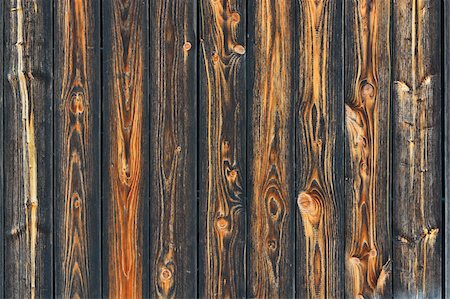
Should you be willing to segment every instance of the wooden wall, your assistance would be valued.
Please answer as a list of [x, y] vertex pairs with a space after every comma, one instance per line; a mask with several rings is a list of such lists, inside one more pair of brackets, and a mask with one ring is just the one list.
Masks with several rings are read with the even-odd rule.
[[450, 3], [441, 0], [86, 0], [0, 0], [0, 141], [0, 297], [14, 298], [145, 298], [362, 298], [450, 298], [450, 77]]

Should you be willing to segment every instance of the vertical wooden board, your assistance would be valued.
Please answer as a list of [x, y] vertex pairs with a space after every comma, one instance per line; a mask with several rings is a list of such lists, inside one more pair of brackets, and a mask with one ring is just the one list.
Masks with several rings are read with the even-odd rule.
[[270, 0], [266, 1], [256, 1], [248, 7], [249, 55], [248, 64], [250, 83], [249, 88], [249, 143], [248, 210], [248, 235], [247, 296], [252, 297], [285, 298], [294, 296], [294, 275], [293, 266], [295, 205], [294, 204], [294, 129], [293, 117], [294, 99], [296, 86], [293, 75], [294, 53], [294, 1], [283, 1]]
[[55, 2], [55, 38], [54, 67], [55, 79], [54, 83], [55, 99], [54, 107], [55, 119], [54, 127], [55, 175], [55, 228], [55, 296], [67, 298], [72, 297], [89, 298], [101, 296], [101, 266], [100, 227], [101, 223], [100, 204], [100, 125], [100, 67], [99, 1], [83, 1], [65, 0]]
[[392, 297], [392, 279], [391, 274], [392, 242], [389, 187], [389, 158], [391, 153], [389, 148], [390, 108], [390, 15], [390, 1], [347, 0], [345, 15], [345, 66], [345, 123], [346, 131], [345, 154], [346, 230], [346, 280], [346, 297]]
[[344, 136], [342, 124], [343, 120], [342, 57], [342, 1], [299, 1], [297, 26], [299, 31], [298, 39], [299, 51], [299, 96], [296, 103], [295, 109], [297, 185], [298, 191], [297, 206], [298, 210], [297, 225], [296, 273], [297, 283], [296, 296], [303, 298], [328, 298], [343, 297], [344, 271], [344, 223], [343, 180], [344, 166], [343, 162]]
[[445, 188], [444, 192], [445, 206], [444, 210], [445, 216], [444, 224], [445, 226], [444, 230], [445, 234], [444, 238], [445, 242], [443, 247], [444, 251], [444, 267], [445, 271], [444, 276], [444, 291], [443, 298], [450, 298], [450, 2], [446, 1], [443, 1], [444, 5], [444, 24], [442, 25], [444, 32], [444, 70], [445, 74], [444, 83], [444, 113], [445, 129], [444, 133], [445, 137], [444, 141], [444, 148], [445, 162], [444, 166]]
[[441, 44], [441, 2], [429, 0], [397, 0], [393, 6], [393, 49], [392, 53], [393, 67], [392, 73], [393, 85], [393, 172], [393, 186], [394, 264], [393, 275], [394, 297], [412, 297], [437, 298], [441, 296], [441, 238], [442, 233], [441, 218], [441, 192], [442, 188], [441, 163]]
[[5, 297], [30, 298], [50, 298], [53, 291], [52, 233], [52, 81], [52, 2], [39, 0], [33, 1], [16, 0], [5, 2], [5, 72], [7, 76], [4, 82], [5, 117], [5, 170], [5, 202]]
[[4, 290], [4, 227], [4, 201], [4, 176], [5, 178], [4, 169], [4, 130], [3, 132], [4, 124], [4, 100], [3, 96], [4, 90], [4, 61], [3, 57], [4, 39], [3, 31], [4, 21], [4, 1], [0, 1], [0, 63], [1, 61], [0, 70], [0, 84], [2, 88], [0, 90], [0, 157], [0, 297], [3, 298], [5, 297]]
[[103, 59], [104, 80], [103, 105], [103, 165], [102, 170], [103, 200], [103, 261], [104, 295], [113, 298], [138, 298], [148, 295], [148, 274], [149, 268], [147, 263], [149, 247], [147, 231], [149, 223], [148, 197], [149, 173], [148, 169], [149, 157], [149, 116], [147, 47], [148, 43], [148, 2], [139, 0], [115, 0], [102, 2], [103, 16], [103, 44], [104, 48]]
[[196, 0], [180, 1], [163, 0], [165, 1], [150, 1], [150, 44], [151, 116], [150, 147], [151, 213], [150, 229], [151, 243], [150, 265], [151, 269], [150, 293], [151, 297], [176, 298], [193, 298], [197, 296], [197, 183], [197, 137], [197, 87], [196, 83], [197, 71]]
[[245, 1], [229, 0], [222, 1], [202, 0], [200, 4], [201, 24], [201, 45], [200, 54], [202, 63], [200, 67], [200, 160], [201, 165], [200, 182], [200, 241], [201, 245], [199, 270], [200, 276], [200, 297], [222, 297], [241, 298], [246, 296], [246, 257], [245, 253], [246, 243], [246, 155], [245, 151], [246, 137], [246, 71], [245, 67], [246, 35], [246, 10]]

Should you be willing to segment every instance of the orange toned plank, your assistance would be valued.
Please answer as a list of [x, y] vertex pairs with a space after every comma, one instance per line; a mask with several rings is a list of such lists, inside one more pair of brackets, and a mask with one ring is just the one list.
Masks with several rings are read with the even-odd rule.
[[143, 266], [144, 245], [148, 237], [142, 232], [145, 228], [147, 215], [144, 211], [147, 205], [148, 191], [147, 183], [148, 169], [148, 109], [146, 69], [147, 21], [148, 2], [138, 0], [114, 0], [103, 2], [103, 40], [104, 52], [103, 59], [104, 81], [103, 109], [104, 147], [103, 185], [104, 211], [103, 229], [105, 240], [103, 248], [105, 295], [111, 298], [138, 298], [148, 295], [143, 294], [143, 272], [149, 270]]
[[67, 298], [77, 297], [84, 298], [101, 296], [100, 198], [100, 120], [99, 116], [100, 108], [100, 67], [99, 1], [65, 0], [55, 2], [55, 87], [55, 140], [54, 144], [55, 156], [55, 296]]
[[246, 174], [245, 151], [246, 140], [245, 119], [246, 111], [245, 42], [245, 26], [246, 14], [245, 1], [228, 0], [224, 1], [204, 0], [200, 2], [201, 24], [201, 47], [200, 86], [201, 90], [200, 113], [200, 140], [205, 141], [200, 143], [200, 161], [201, 165], [200, 176], [200, 254], [199, 259], [200, 287], [199, 291], [200, 297], [245, 297], [246, 293], [245, 271], [246, 267], [245, 244], [245, 231], [246, 205], [245, 196]]
[[249, 63], [250, 88], [249, 101], [249, 149], [248, 208], [248, 235], [247, 296], [252, 297], [284, 298], [293, 296], [293, 268], [294, 232], [293, 228], [295, 211], [293, 190], [294, 184], [294, 162], [293, 115], [295, 88], [293, 77], [294, 51], [294, 1], [270, 1], [255, 1], [250, 8], [249, 19]]
[[150, 178], [151, 184], [151, 227], [150, 231], [151, 241], [150, 266], [151, 270], [150, 293], [151, 298], [195, 298], [197, 294], [197, 216], [197, 170], [196, 150], [197, 146], [196, 131], [197, 115], [197, 72], [196, 1], [192, 0], [180, 1], [164, 0], [162, 1], [150, 1], [150, 42], [151, 122], [150, 140], [151, 148]]
[[441, 49], [441, 2], [429, 0], [400, 0], [393, 3], [393, 35], [392, 64], [393, 96], [392, 104], [393, 136], [392, 176], [393, 196], [394, 254], [393, 285], [394, 297], [439, 298], [442, 293], [441, 263], [442, 253], [442, 217], [441, 194], [442, 190], [441, 147]]
[[5, 115], [4, 121], [5, 127], [4, 143], [5, 147], [5, 192], [4, 197], [5, 215], [5, 297], [32, 298], [50, 297], [52, 293], [53, 278], [52, 247], [52, 99], [52, 34], [52, 2], [38, 0], [34, 1], [16, 0], [4, 2], [5, 71], [6, 77], [4, 81]]
[[326, 298], [343, 297], [344, 252], [343, 227], [344, 212], [343, 207], [343, 132], [341, 124], [343, 122], [342, 59], [342, 4], [338, 1], [313, 1], [305, 0], [299, 2], [298, 24], [299, 32], [299, 96], [295, 111], [296, 135], [296, 166], [298, 194], [297, 203], [297, 245], [296, 254], [297, 286], [296, 295], [305, 298]]
[[345, 22], [345, 87], [346, 169], [346, 297], [384, 297], [388, 298], [392, 296], [392, 275], [391, 271], [392, 259], [391, 245], [392, 241], [389, 188], [389, 174], [390, 144], [389, 139], [390, 125], [391, 85], [390, 74], [391, 68], [389, 36], [390, 28], [390, 1], [346, 1]]

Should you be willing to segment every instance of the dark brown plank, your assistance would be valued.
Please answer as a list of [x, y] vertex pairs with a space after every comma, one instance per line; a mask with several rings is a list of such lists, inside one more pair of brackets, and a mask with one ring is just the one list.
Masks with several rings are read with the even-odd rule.
[[445, 137], [443, 141], [444, 143], [444, 170], [443, 174], [445, 178], [444, 182], [445, 186], [444, 193], [444, 212], [445, 216], [444, 223], [445, 227], [444, 230], [445, 234], [444, 238], [445, 242], [443, 247], [444, 251], [444, 267], [445, 271], [443, 279], [444, 279], [444, 291], [443, 298], [450, 298], [450, 1], [444, 1], [444, 24], [442, 24], [444, 35], [444, 67], [445, 77], [443, 82], [444, 84], [444, 98], [443, 102], [445, 127], [444, 135]]
[[104, 295], [113, 298], [138, 298], [148, 295], [148, 247], [148, 226], [149, 212], [148, 207], [149, 139], [148, 61], [147, 53], [148, 37], [148, 2], [139, 0], [113, 0], [102, 2], [103, 14], [103, 61], [104, 79], [103, 114], [103, 165], [102, 170], [103, 200], [103, 261]]
[[297, 184], [298, 192], [297, 207], [299, 212], [297, 217], [296, 296], [303, 298], [332, 298], [343, 297], [344, 285], [344, 227], [343, 176], [344, 166], [343, 162], [344, 136], [341, 124], [343, 120], [342, 57], [342, 1], [299, 1], [297, 26], [299, 30], [299, 71], [299, 95], [295, 108]]
[[393, 157], [392, 171], [393, 191], [394, 258], [393, 281], [394, 297], [401, 297], [440, 298], [442, 293], [441, 262], [442, 251], [441, 240], [442, 231], [441, 200], [442, 181], [441, 176], [441, 23], [441, 2], [430, 0], [396, 0], [393, 6], [393, 47], [392, 51], [393, 109]]
[[5, 297], [4, 278], [5, 280], [4, 271], [4, 215], [5, 217], [4, 210], [4, 180], [5, 176], [4, 169], [4, 124], [3, 126], [4, 118], [4, 59], [3, 55], [4, 41], [4, 37], [3, 32], [5, 11], [4, 10], [4, 1], [0, 1], [0, 63], [1, 61], [0, 70], [0, 84], [2, 88], [0, 90], [0, 117], [1, 115], [0, 124], [0, 216], [2, 220], [0, 223], [0, 297], [3, 298]]
[[197, 153], [197, 116], [197, 87], [196, 83], [197, 73], [196, 0], [178, 1], [163, 0], [165, 1], [150, 1], [150, 47], [151, 113], [150, 149], [151, 161], [150, 165], [151, 195], [151, 225], [150, 234], [151, 242], [150, 265], [151, 270], [150, 293], [151, 298], [193, 298], [197, 296], [197, 240], [196, 236], [197, 224], [197, 179], [196, 175]]
[[357, 1], [347, 0], [345, 16], [345, 63], [344, 67], [345, 81], [345, 119], [346, 133], [345, 154], [346, 228], [346, 276], [345, 293], [346, 297], [379, 297], [392, 298], [392, 283], [391, 266], [392, 252], [391, 245], [392, 241], [389, 187], [389, 158], [391, 154], [389, 146], [391, 86], [390, 74], [391, 68], [389, 31], [390, 33], [390, 1]]
[[5, 170], [5, 202], [5, 297], [26, 298], [50, 298], [53, 292], [52, 233], [52, 65], [52, 2], [40, 0], [33, 1], [18, 0], [5, 2], [5, 66], [8, 81], [4, 81], [5, 117]]
[[248, 156], [249, 160], [248, 193], [248, 235], [247, 296], [252, 297], [284, 298], [293, 296], [293, 283], [294, 217], [295, 213], [294, 196], [294, 129], [293, 114], [295, 90], [296, 86], [293, 78], [294, 34], [292, 29], [296, 26], [294, 22], [295, 1], [283, 1], [270, 0], [266, 1], [255, 1], [249, 8], [248, 20], [249, 42], [249, 95], [249, 147]]
[[246, 296], [246, 282], [245, 278], [246, 260], [245, 252], [246, 242], [246, 203], [245, 199], [246, 173], [245, 147], [246, 141], [246, 93], [245, 60], [246, 12], [245, 1], [228, 0], [224, 1], [202, 0], [200, 4], [201, 24], [201, 42], [200, 90], [201, 94], [199, 119], [200, 123], [200, 217], [200, 284], [200, 297], [222, 297], [241, 298]]
[[101, 262], [100, 231], [101, 227], [100, 200], [100, 128], [100, 80], [99, 65], [100, 60], [99, 1], [83, 1], [65, 0], [55, 2], [55, 40], [54, 65], [55, 79], [54, 83], [55, 97], [54, 147], [55, 155], [55, 217], [55, 296], [67, 298], [79, 297], [84, 298], [101, 297]]

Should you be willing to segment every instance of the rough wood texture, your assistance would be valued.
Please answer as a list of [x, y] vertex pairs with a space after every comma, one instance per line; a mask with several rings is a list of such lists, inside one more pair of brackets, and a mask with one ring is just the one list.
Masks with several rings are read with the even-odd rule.
[[445, 242], [443, 247], [444, 251], [444, 267], [445, 271], [444, 276], [444, 289], [443, 298], [450, 298], [450, 218], [450, 1], [444, 1], [444, 23], [442, 26], [444, 33], [444, 64], [445, 78], [443, 82], [444, 84], [444, 111], [445, 115], [444, 119], [445, 123], [444, 132], [445, 137], [444, 142], [445, 151], [444, 152], [444, 170], [443, 174], [445, 178], [443, 182], [445, 184], [444, 195], [445, 202], [444, 211], [445, 218], [444, 223], [445, 227], [444, 230], [445, 234], [444, 238]]
[[193, 298], [197, 296], [197, 268], [196, 264], [197, 254], [196, 224], [197, 202], [196, 155], [197, 141], [196, 137], [197, 89], [196, 81], [197, 73], [196, 0], [179, 1], [163, 0], [165, 1], [150, 1], [150, 37], [151, 107], [151, 163], [150, 167], [151, 179], [151, 249], [150, 262], [151, 274], [150, 297], [175, 298]]
[[147, 1], [133, 0], [114, 0], [103, 2], [104, 32], [104, 79], [105, 85], [103, 105], [104, 126], [104, 164], [103, 168], [104, 178], [103, 190], [105, 213], [103, 230], [105, 234], [103, 257], [106, 264], [104, 268], [104, 295], [114, 298], [139, 298], [143, 296], [143, 281], [149, 279], [143, 271], [148, 271], [147, 261], [143, 256], [149, 247], [148, 236], [144, 231], [148, 224], [148, 178], [148, 129], [149, 117], [148, 113], [147, 70], [147, 17], [148, 5]]
[[5, 11], [4, 10], [4, 1], [0, 1], [0, 44], [1, 42], [0, 51], [0, 84], [2, 88], [0, 88], [0, 216], [2, 220], [0, 223], [0, 297], [5, 298], [4, 290], [5, 292], [4, 283], [5, 276], [4, 273], [4, 242], [4, 201], [4, 180], [5, 176], [4, 169], [4, 123], [3, 125], [4, 117], [4, 87], [4, 66], [3, 47], [4, 37], [3, 32]]
[[299, 39], [299, 96], [295, 107], [296, 135], [297, 183], [298, 193], [297, 206], [299, 213], [297, 219], [297, 286], [296, 295], [303, 298], [325, 298], [342, 297], [343, 293], [344, 254], [343, 229], [343, 160], [338, 158], [343, 156], [343, 131], [341, 126], [343, 111], [342, 74], [340, 66], [342, 65], [342, 4], [337, 1], [306, 1], [299, 1], [298, 14]]
[[250, 87], [251, 93], [248, 98], [250, 102], [249, 117], [250, 122], [248, 135], [250, 140], [249, 160], [248, 199], [249, 246], [248, 257], [247, 296], [252, 297], [284, 298], [293, 296], [293, 280], [294, 276], [293, 265], [294, 233], [293, 227], [295, 211], [293, 201], [294, 158], [293, 147], [293, 104], [295, 85], [292, 74], [294, 43], [292, 29], [296, 26], [293, 21], [294, 1], [283, 1], [269, 0], [254, 2], [249, 13], [249, 29], [251, 40], [249, 52], [252, 60], [249, 64]]
[[441, 237], [442, 233], [441, 220], [441, 134], [441, 61], [440, 44], [441, 2], [429, 0], [397, 0], [393, 6], [393, 57], [393, 150], [393, 181], [394, 259], [393, 279], [394, 289], [394, 296], [436, 298], [441, 297]]
[[55, 153], [55, 256], [55, 293], [56, 297], [73, 298], [101, 297], [101, 293], [100, 200], [100, 167], [100, 123], [99, 52], [100, 46], [98, 1], [74, 0], [55, 1], [55, 79], [54, 83], [55, 97], [55, 139], [54, 143]]
[[389, 187], [389, 163], [390, 151], [389, 147], [390, 111], [390, 48], [389, 44], [390, 20], [390, 8], [389, 1], [347, 0], [345, 18], [345, 113], [346, 141], [345, 147], [346, 199], [346, 297], [391, 297], [392, 286], [391, 271], [391, 227]]
[[6, 173], [5, 178], [5, 248], [5, 297], [30, 298], [50, 297], [52, 293], [53, 270], [52, 259], [52, 113], [52, 4], [47, 1], [34, 1], [19, 0], [5, 2], [5, 71], [8, 81], [4, 81], [5, 89], [5, 126], [5, 150], [8, 157], [5, 161]]
[[201, 43], [200, 56], [202, 61], [200, 78], [201, 90], [200, 112], [201, 144], [200, 155], [205, 158], [201, 160], [200, 209], [201, 213], [200, 232], [201, 249], [200, 254], [200, 297], [243, 298], [246, 294], [245, 268], [246, 262], [245, 250], [246, 214], [245, 188], [246, 184], [245, 139], [246, 91], [245, 70], [245, 1], [226, 0], [222, 1], [204, 0], [200, 2], [201, 24]]

